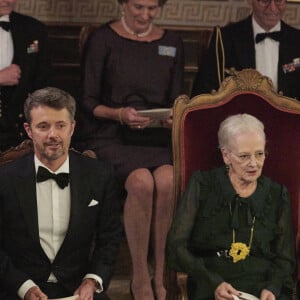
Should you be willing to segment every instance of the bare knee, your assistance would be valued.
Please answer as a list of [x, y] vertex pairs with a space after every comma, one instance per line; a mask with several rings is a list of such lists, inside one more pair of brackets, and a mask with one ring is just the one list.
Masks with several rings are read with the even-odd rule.
[[163, 165], [155, 170], [153, 174], [154, 179], [157, 192], [158, 193], [164, 193], [171, 194], [173, 190], [173, 166], [169, 165]]
[[148, 195], [153, 195], [154, 183], [153, 177], [151, 173], [148, 169], [141, 168], [133, 171], [129, 174], [126, 180], [125, 184], [125, 188], [129, 196], [130, 195], [140, 195], [145, 197]]

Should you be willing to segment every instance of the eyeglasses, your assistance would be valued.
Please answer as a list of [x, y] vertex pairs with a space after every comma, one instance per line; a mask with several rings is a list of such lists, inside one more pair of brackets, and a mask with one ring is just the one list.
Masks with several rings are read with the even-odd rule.
[[257, 0], [262, 7], [268, 7], [271, 3], [271, 1], [274, 1], [275, 5], [279, 7], [284, 5], [286, 2], [286, 0]]
[[236, 160], [240, 163], [247, 163], [251, 161], [252, 156], [254, 156], [256, 161], [262, 162], [265, 158], [266, 157], [266, 153], [263, 151], [258, 151], [253, 154], [254, 155], [247, 153], [236, 154], [232, 152], [231, 153], [238, 159]]

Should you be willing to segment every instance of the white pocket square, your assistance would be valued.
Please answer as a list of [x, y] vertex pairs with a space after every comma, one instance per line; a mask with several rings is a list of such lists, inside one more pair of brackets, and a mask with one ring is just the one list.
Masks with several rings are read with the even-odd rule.
[[98, 205], [98, 201], [97, 201], [93, 199], [92, 201], [91, 199], [91, 201], [88, 206], [88, 207], [92, 207], [93, 206]]

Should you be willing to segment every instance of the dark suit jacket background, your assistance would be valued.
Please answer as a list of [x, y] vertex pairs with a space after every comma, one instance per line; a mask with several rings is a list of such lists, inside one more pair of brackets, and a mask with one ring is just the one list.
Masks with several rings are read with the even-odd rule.
[[[50, 67], [50, 61], [48, 53], [48, 36], [46, 26], [37, 20], [28, 16], [22, 15], [13, 11], [10, 15], [11, 29], [14, 50], [14, 54], [12, 63], [19, 65], [21, 69], [21, 78], [19, 84], [15, 86], [1, 86], [0, 88], [2, 103], [2, 113], [0, 117], [0, 135], [4, 132], [9, 132], [12, 136], [16, 136], [16, 143], [23, 139], [26, 135], [23, 129], [24, 115], [24, 103], [29, 93], [46, 86]], [[27, 49], [35, 40], [39, 41], [39, 51], [36, 53], [27, 53]]]
[[[241, 70], [247, 68], [255, 68], [255, 46], [252, 23], [252, 16], [250, 16], [239, 22], [231, 24], [222, 28], [221, 29], [225, 55], [225, 68], [229, 69], [233, 67], [237, 70]], [[285, 74], [282, 69], [282, 64], [291, 63], [294, 58], [300, 58], [300, 30], [294, 28], [281, 21], [281, 26], [282, 36], [279, 48], [278, 75], [278, 91], [282, 91], [284, 95], [300, 100], [300, 70]], [[208, 51], [198, 72], [195, 79], [192, 92], [192, 96], [204, 93], [210, 93], [213, 89], [217, 91], [219, 87], [215, 47], [216, 33], [216, 29], [212, 37]], [[219, 56], [221, 59], [221, 51]]]
[[[10, 296], [16, 295], [18, 289], [26, 280], [31, 279], [37, 284], [41, 282], [46, 282], [52, 271], [59, 281], [70, 293], [69, 297], [80, 284], [85, 273], [94, 273], [102, 278], [105, 290], [113, 273], [113, 267], [117, 253], [122, 232], [117, 190], [114, 186], [115, 182], [111, 166], [94, 159], [88, 158], [76, 153], [70, 152], [70, 176], [71, 202], [70, 223], [63, 243], [52, 265], [40, 245], [37, 212], [35, 173], [32, 153], [12, 163], [0, 168], [0, 235], [0, 258], [2, 254], [10, 259], [10, 265], [3, 278], [0, 282], [0, 299], [5, 299], [8, 292]], [[93, 199], [99, 202], [98, 205], [87, 207]], [[90, 255], [94, 236], [96, 241], [92, 255]]]

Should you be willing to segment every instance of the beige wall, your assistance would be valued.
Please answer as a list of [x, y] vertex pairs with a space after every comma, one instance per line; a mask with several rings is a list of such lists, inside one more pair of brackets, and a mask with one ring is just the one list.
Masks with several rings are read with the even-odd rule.
[[[117, 17], [119, 14], [117, 0], [18, 0], [17, 10], [23, 13], [31, 15], [47, 23], [72, 23], [76, 24], [89, 23], [102, 23]], [[158, 24], [188, 26], [199, 26], [206, 27], [208, 26], [223, 25], [231, 21], [239, 20], [249, 14], [250, 10], [246, 0], [230, 0], [214, 1], [210, 0], [206, 1], [200, 0], [169, 0], [162, 10], [157, 22]], [[296, 27], [300, 28], [300, 3], [289, 3], [287, 9], [285, 16], [285, 20], [290, 24]]]

